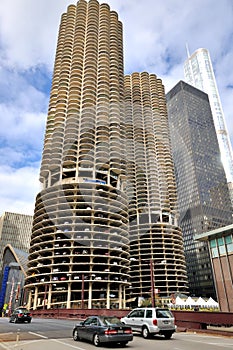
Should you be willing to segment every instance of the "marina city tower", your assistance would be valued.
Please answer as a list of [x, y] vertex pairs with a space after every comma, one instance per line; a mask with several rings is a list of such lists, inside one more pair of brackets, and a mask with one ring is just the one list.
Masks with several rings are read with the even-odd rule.
[[89, 307], [124, 307], [125, 295], [125, 288], [128, 284], [129, 262], [128, 218], [126, 194], [124, 190], [125, 182], [125, 169], [123, 96], [124, 83], [123, 68], [122, 25], [116, 12], [111, 11], [107, 4], [100, 4], [95, 0], [79, 0], [76, 6], [71, 4], [61, 18], [56, 54], [40, 175], [43, 189], [36, 198], [27, 283], [27, 287], [31, 294], [31, 306], [35, 309], [45, 305], [49, 307]]
[[131, 299], [141, 296], [146, 299], [154, 288], [155, 298], [164, 297], [172, 298], [173, 294], [186, 292], [186, 274], [183, 241], [181, 230], [177, 225], [178, 220], [176, 187], [174, 169], [171, 153], [170, 137], [164, 87], [161, 80], [156, 75], [145, 72], [135, 73], [125, 76], [125, 93], [127, 144], [127, 191], [129, 203], [130, 258], [131, 268]]

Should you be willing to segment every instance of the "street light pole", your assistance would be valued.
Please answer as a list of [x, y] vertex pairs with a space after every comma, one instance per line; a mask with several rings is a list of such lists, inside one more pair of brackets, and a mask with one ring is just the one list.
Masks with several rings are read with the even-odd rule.
[[152, 306], [154, 309], [155, 305], [155, 292], [154, 277], [154, 263], [153, 259], [150, 259], [150, 269], [151, 285], [151, 296]]
[[166, 264], [166, 260], [164, 260], [154, 263], [154, 260], [152, 259], [150, 259], [150, 270], [151, 286], [151, 296], [152, 306], [154, 309], [155, 305], [155, 287], [154, 270], [154, 265], [161, 264]]
[[14, 277], [12, 277], [12, 282], [10, 283], [12, 283], [10, 295], [9, 300], [8, 311], [9, 309], [8, 313], [9, 311], [9, 316], [10, 316], [12, 311], [12, 307], [14, 292], [14, 288], [15, 284]]
[[45, 283], [44, 297], [43, 304], [43, 309], [47, 308], [46, 307], [47, 292], [47, 283]]
[[84, 274], [82, 274], [82, 281], [81, 296], [81, 308], [84, 309]]

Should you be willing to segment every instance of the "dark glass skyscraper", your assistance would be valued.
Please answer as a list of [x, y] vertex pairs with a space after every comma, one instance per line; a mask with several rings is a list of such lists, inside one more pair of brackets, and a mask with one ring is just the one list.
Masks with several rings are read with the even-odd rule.
[[208, 95], [192, 86], [181, 81], [166, 95], [167, 99], [168, 116], [171, 135], [171, 139], [178, 193], [178, 201], [180, 216], [179, 221], [183, 234], [189, 284], [191, 294], [206, 296], [215, 296], [215, 291], [209, 254], [206, 242], [194, 241], [194, 234], [205, 232], [232, 223], [232, 211], [225, 173], [220, 158], [220, 153], [209, 102]]
[[232, 148], [222, 106], [213, 69], [211, 60], [210, 55], [207, 49], [203, 48], [199, 48], [190, 56], [186, 59], [184, 66], [184, 73], [186, 82], [191, 85], [207, 93], [209, 97], [210, 105], [212, 113], [217, 137], [220, 150], [221, 158], [225, 172], [228, 183], [229, 190], [232, 203], [233, 205], [233, 155]]

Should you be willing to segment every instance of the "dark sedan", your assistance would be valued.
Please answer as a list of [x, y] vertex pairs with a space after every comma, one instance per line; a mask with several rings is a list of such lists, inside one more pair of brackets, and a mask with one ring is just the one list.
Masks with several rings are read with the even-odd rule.
[[32, 315], [31, 315], [30, 311], [25, 308], [21, 307], [23, 308], [18, 308], [14, 310], [10, 316], [9, 321], [10, 322], [18, 323], [19, 322], [26, 322], [30, 323], [32, 319]]
[[90, 341], [96, 346], [100, 346], [101, 343], [119, 343], [123, 348], [128, 342], [133, 340], [133, 336], [131, 327], [123, 324], [117, 317], [99, 316], [90, 316], [86, 320], [76, 324], [73, 330], [73, 338], [75, 341], [83, 339]]

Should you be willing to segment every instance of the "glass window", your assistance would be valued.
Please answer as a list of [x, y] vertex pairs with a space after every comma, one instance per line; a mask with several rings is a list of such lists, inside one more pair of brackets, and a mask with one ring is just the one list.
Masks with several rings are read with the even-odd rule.
[[232, 236], [230, 235], [228, 236], [226, 236], [225, 239], [225, 243], [228, 244], [232, 243]]
[[172, 318], [173, 316], [171, 312], [169, 310], [165, 309], [158, 309], [157, 308], [156, 313], [157, 318]]
[[91, 323], [91, 325], [93, 325], [97, 326], [98, 324], [98, 320], [97, 319], [93, 319]]
[[128, 316], [129, 317], [137, 317], [138, 311], [136, 310], [132, 311]]
[[219, 251], [220, 255], [226, 254], [226, 250], [224, 245], [222, 245], [219, 247]]
[[103, 319], [103, 323], [106, 325], [121, 324], [121, 322], [119, 318], [115, 317], [106, 317]]
[[91, 317], [89, 318], [84, 321], [84, 325], [89, 325], [93, 323], [94, 319], [94, 318]]
[[210, 246], [211, 248], [215, 248], [216, 246], [216, 240], [214, 239], [210, 241]]
[[144, 310], [139, 310], [138, 313], [137, 317], [141, 317], [140, 318], [142, 317], [143, 319], [144, 315]]
[[216, 248], [212, 248], [211, 251], [213, 259], [214, 258], [219, 256], [218, 253], [218, 249]]
[[218, 245], [219, 246], [220, 246], [224, 245], [224, 241], [223, 238], [219, 238], [217, 239]]
[[152, 310], [146, 310], [146, 318], [152, 318]]
[[227, 252], [229, 253], [233, 252], [233, 243], [229, 243], [231, 244], [227, 244]]

